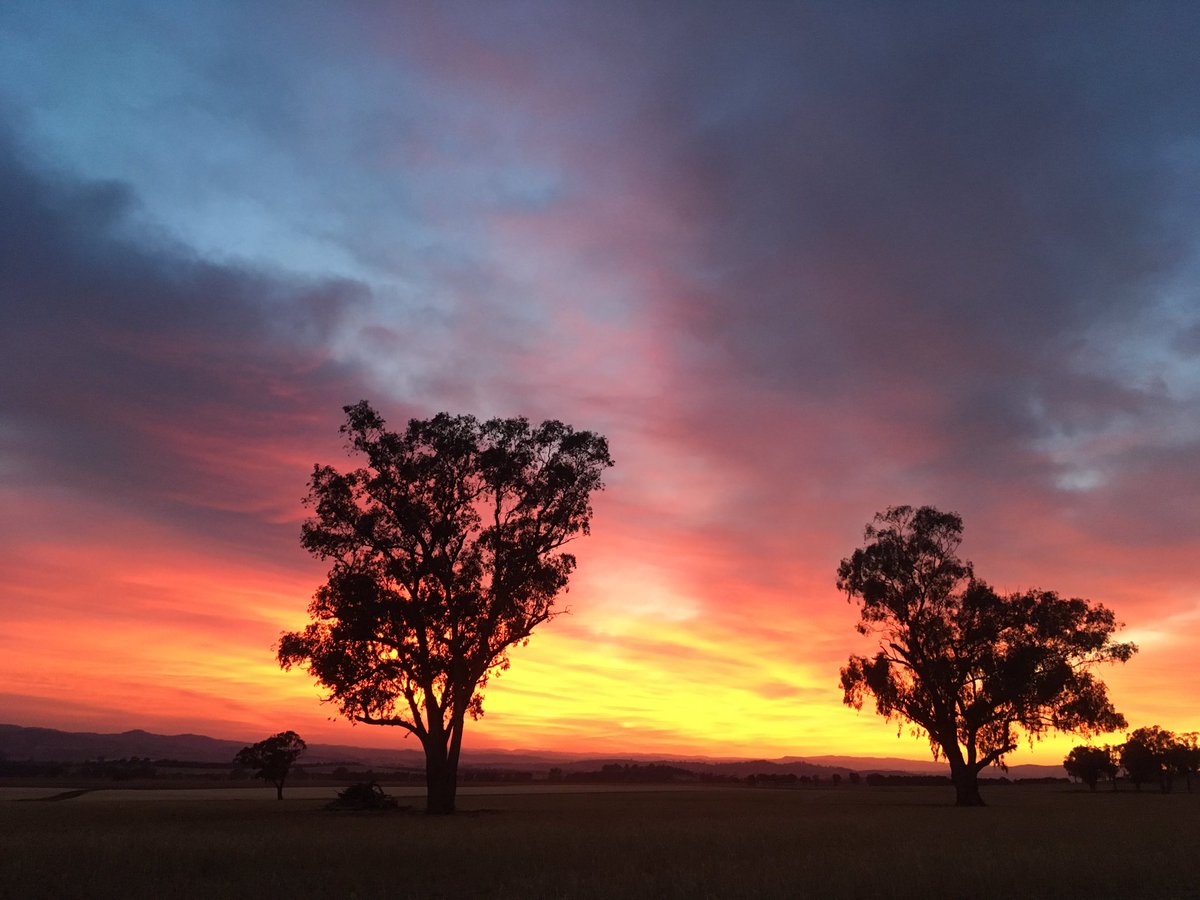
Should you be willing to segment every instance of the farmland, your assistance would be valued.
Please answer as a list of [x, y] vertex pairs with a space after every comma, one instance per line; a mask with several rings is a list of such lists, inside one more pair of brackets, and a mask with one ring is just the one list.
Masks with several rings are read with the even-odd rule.
[[[0, 830], [4, 834], [0, 895], [4, 897], [505, 897], [1089, 897], [1107, 896], [1200, 898], [1200, 794], [1088, 791], [1061, 785], [992, 787], [986, 809], [958, 809], [945, 788], [856, 788], [797, 790], [730, 788], [629, 789], [471, 788], [460, 793], [460, 815], [444, 819], [409, 811], [361, 814], [323, 810], [331, 788], [289, 789], [286, 801], [275, 802], [270, 789], [95, 791], [61, 801], [38, 802], [55, 791], [19, 788], [0, 790]], [[423, 799], [412, 788], [393, 791], [419, 811]]]

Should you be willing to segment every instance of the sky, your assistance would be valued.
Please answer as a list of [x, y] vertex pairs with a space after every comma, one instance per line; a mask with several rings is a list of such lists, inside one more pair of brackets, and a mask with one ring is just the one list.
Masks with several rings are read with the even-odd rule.
[[[560, 616], [542, 626], [486, 691], [484, 718], [467, 726], [466, 747], [732, 756], [929, 755], [925, 742], [843, 702], [838, 672], [850, 654], [869, 651], [835, 575], [877, 510], [928, 503], [964, 517], [963, 555], [999, 590], [1050, 589], [1110, 606], [1141, 653], [1101, 675], [1132, 726], [1196, 730], [1200, 722], [1200, 143], [1200, 12], [1194, 4], [539, 2], [11, 2], [0, 4], [0, 541], [6, 549], [0, 636], [0, 721], [73, 730], [191, 732], [251, 740], [291, 727], [310, 741], [406, 747], [400, 731], [340, 722], [307, 674], [279, 669], [272, 649], [281, 632], [300, 629], [324, 568], [299, 547], [302, 501], [314, 462], [352, 467], [339, 432], [345, 406], [367, 398], [394, 427], [439, 411], [562, 420], [606, 435], [614, 458]], [[1067, 735], [1022, 748], [1011, 762], [1056, 762], [1079, 740]]]

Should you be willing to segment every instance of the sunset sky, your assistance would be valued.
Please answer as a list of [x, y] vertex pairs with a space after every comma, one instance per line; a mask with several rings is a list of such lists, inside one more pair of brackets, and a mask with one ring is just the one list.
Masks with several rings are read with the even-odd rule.
[[[842, 703], [838, 667], [866, 645], [834, 574], [875, 512], [896, 504], [931, 504], [964, 516], [964, 554], [1000, 590], [1043, 587], [1111, 606], [1142, 652], [1102, 676], [1132, 726], [1200, 729], [1200, 6], [1193, 4], [534, 2], [9, 2], [0, 6], [0, 526], [7, 570], [0, 586], [0, 722], [92, 731], [150, 730], [253, 739], [290, 727], [310, 741], [415, 747], [400, 731], [337, 722], [308, 675], [279, 670], [272, 648], [281, 631], [299, 629], [325, 569], [300, 548], [301, 501], [314, 462], [351, 466], [338, 431], [344, 405], [368, 398], [394, 426], [441, 411], [560, 420], [607, 435], [614, 460], [561, 617], [543, 626], [487, 691], [484, 719], [468, 726], [466, 747], [753, 756], [848, 754], [928, 757], [927, 744]], [[1057, 762], [1077, 740], [1066, 736], [1020, 751], [1012, 762]]]

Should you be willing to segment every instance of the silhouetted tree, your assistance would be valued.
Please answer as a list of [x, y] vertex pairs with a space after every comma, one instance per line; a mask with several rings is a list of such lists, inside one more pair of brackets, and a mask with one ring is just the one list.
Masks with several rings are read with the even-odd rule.
[[1064, 768], [1071, 777], [1079, 779], [1095, 792], [1099, 780], [1103, 778], [1115, 781], [1118, 766], [1108, 748], [1082, 745], [1073, 748], [1063, 762]]
[[1142, 783], [1151, 783], [1157, 781], [1162, 792], [1170, 792], [1177, 769], [1175, 764], [1181, 759], [1179, 751], [1180, 741], [1175, 734], [1156, 725], [1139, 728], [1129, 734], [1126, 743], [1120, 747], [1120, 762], [1136, 789], [1140, 791]]
[[1185, 777], [1188, 793], [1192, 793], [1192, 777], [1200, 772], [1200, 734], [1193, 732], [1176, 735], [1175, 741], [1168, 751], [1167, 762], [1175, 775]]
[[1088, 734], [1113, 731], [1126, 723], [1109, 701], [1104, 684], [1090, 672], [1099, 663], [1128, 660], [1137, 649], [1132, 643], [1114, 643], [1110, 638], [1117, 626], [1110, 610], [1081, 599], [1063, 599], [1053, 592], [1037, 590], [1002, 596], [974, 575], [972, 564], [957, 557], [962, 531], [961, 517], [928, 507], [899, 506], [877, 515], [865, 531], [865, 544], [839, 565], [837, 587], [860, 601], [859, 633], [879, 635], [879, 649], [874, 658], [852, 656], [840, 675], [846, 703], [860, 709], [867, 696], [873, 696], [879, 715], [909, 722], [928, 737], [935, 758], [944, 757], [949, 765], [958, 805], [983, 805], [978, 789], [978, 773], [992, 763], [1003, 767], [1005, 755], [1016, 749], [1021, 732], [1035, 739], [1050, 729]]
[[1143, 783], [1156, 781], [1160, 776], [1161, 762], [1150, 746], [1131, 734], [1128, 740], [1119, 747], [1119, 761], [1128, 778], [1134, 785], [1139, 792]]
[[240, 766], [256, 770], [255, 777], [261, 778], [274, 784], [277, 790], [277, 800], [283, 800], [283, 788], [288, 775], [295, 761], [306, 749], [306, 743], [294, 732], [289, 730], [267, 738], [255, 744], [245, 747], [236, 754], [234, 762]]
[[283, 635], [277, 648], [281, 666], [303, 665], [329, 692], [328, 700], [352, 721], [401, 727], [419, 738], [426, 755], [427, 810], [433, 814], [454, 812], [458, 763], [465, 719], [482, 715], [482, 691], [490, 674], [508, 667], [507, 648], [526, 641], [537, 626], [552, 617], [555, 597], [566, 588], [576, 558], [560, 549], [575, 536], [590, 532], [590, 494], [603, 488], [601, 473], [612, 464], [604, 437], [549, 420], [534, 428], [525, 418], [478, 420], [442, 413], [429, 420], [411, 420], [404, 432], [388, 431], [381, 416], [365, 402], [345, 408], [350, 449], [366, 457], [366, 466], [344, 473], [327, 466], [315, 466], [306, 503], [316, 512], [303, 526], [302, 546], [333, 565], [309, 607], [313, 622], [302, 632]]

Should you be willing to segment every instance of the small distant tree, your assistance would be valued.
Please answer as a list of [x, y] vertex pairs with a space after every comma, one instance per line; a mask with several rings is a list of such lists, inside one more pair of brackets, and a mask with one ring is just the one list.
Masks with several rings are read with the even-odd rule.
[[267, 738], [255, 744], [242, 748], [235, 757], [235, 763], [245, 768], [256, 770], [255, 776], [276, 785], [278, 801], [283, 799], [283, 788], [288, 775], [297, 758], [306, 750], [306, 743], [294, 732], [289, 730]]
[[344, 408], [348, 420], [342, 428], [352, 451], [365, 457], [366, 465], [347, 472], [316, 465], [307, 500], [315, 515], [303, 524], [302, 545], [331, 567], [308, 609], [313, 621], [301, 632], [282, 634], [277, 650], [282, 667], [303, 666], [328, 692], [327, 700], [354, 722], [402, 728], [418, 738], [426, 754], [427, 812], [446, 815], [455, 811], [458, 765], [465, 721], [483, 715], [483, 690], [490, 676], [508, 667], [508, 649], [526, 642], [536, 627], [553, 617], [556, 597], [565, 590], [577, 560], [563, 546], [590, 529], [592, 493], [603, 488], [602, 472], [612, 464], [604, 437], [551, 420], [534, 427], [526, 418], [480, 420], [443, 413], [427, 420], [412, 419], [402, 432], [388, 430], [382, 417], [366, 401]]
[[1091, 671], [1101, 663], [1128, 660], [1137, 649], [1133, 644], [1112, 642], [1117, 625], [1112, 611], [1086, 600], [1061, 598], [1055, 592], [1038, 590], [1002, 596], [974, 575], [973, 565], [956, 554], [962, 537], [962, 518], [930, 507], [899, 506], [877, 515], [865, 531], [866, 544], [840, 563], [836, 585], [860, 603], [859, 633], [879, 635], [879, 650], [873, 658], [852, 656], [840, 675], [846, 703], [860, 709], [868, 696], [873, 697], [878, 714], [907, 723], [928, 737], [934, 757], [948, 761], [958, 806], [983, 805], [978, 789], [978, 773], [989, 765], [1003, 766], [1006, 755], [1017, 749], [1021, 733], [1033, 740], [1052, 730], [1092, 735], [1125, 727], [1125, 719], [1111, 706], [1105, 686]]
[[1118, 767], [1112, 758], [1110, 749], [1092, 746], [1075, 746], [1064, 760], [1063, 765], [1069, 776], [1079, 779], [1094, 792], [1100, 779], [1115, 780]]

